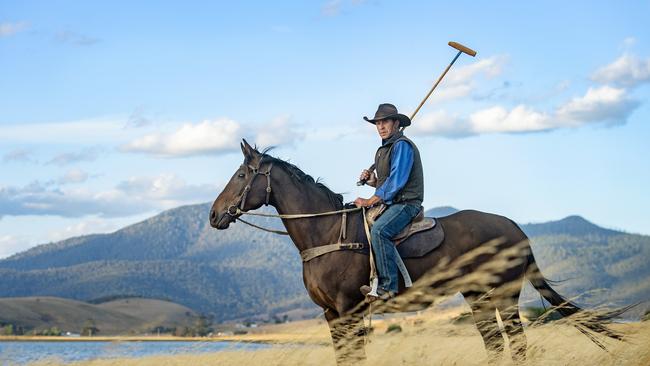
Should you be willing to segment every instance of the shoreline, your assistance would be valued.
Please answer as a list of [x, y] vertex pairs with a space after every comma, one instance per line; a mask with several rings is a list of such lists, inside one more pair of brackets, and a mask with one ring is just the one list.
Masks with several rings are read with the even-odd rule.
[[320, 344], [324, 345], [330, 343], [323, 340], [314, 340], [312, 336], [308, 339], [304, 337], [288, 336], [285, 334], [251, 334], [253, 335], [231, 336], [205, 337], [144, 336], [109, 336], [87, 337], [51, 336], [0, 336], [0, 343], [5, 342], [105, 342], [109, 343], [114, 342], [220, 342], [243, 343], [268, 344]]
[[[123, 342], [220, 342], [267, 344], [325, 345], [331, 345], [329, 329], [324, 321], [313, 319], [308, 320], [301, 320], [289, 323], [269, 325], [251, 330], [246, 334], [232, 335], [214, 335], [210, 337], [179, 337], [167, 334], [155, 335], [101, 335], [89, 337], [85, 336], [44, 336], [22, 335], [0, 335], [0, 343], [5, 342]], [[309, 329], [308, 333], [303, 331]]]
[[58, 336], [0, 336], [0, 342], [13, 341], [49, 342], [109, 342], [132, 341], [185, 341], [189, 342], [204, 341], [224, 341], [223, 339], [215, 337], [210, 338], [206, 337], [192, 337], [156, 336], [108, 336], [86, 337]]

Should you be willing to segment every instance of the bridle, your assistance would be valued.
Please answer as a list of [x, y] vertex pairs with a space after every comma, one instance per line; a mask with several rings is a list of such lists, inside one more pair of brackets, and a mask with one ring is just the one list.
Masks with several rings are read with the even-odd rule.
[[[230, 205], [226, 210], [226, 214], [233, 218], [234, 220], [238, 220], [250, 226], [269, 232], [282, 235], [289, 235], [287, 231], [276, 230], [265, 228], [243, 220], [240, 216], [244, 214], [256, 216], [282, 218], [283, 219], [295, 219], [324, 216], [339, 214], [343, 214], [342, 218], [345, 222], [347, 213], [362, 210], [362, 208], [350, 208], [318, 213], [302, 214], [277, 214], [257, 213], [244, 211], [247, 196], [257, 175], [262, 175], [266, 176], [267, 181], [265, 205], [269, 206], [270, 196], [272, 192], [271, 183], [271, 171], [273, 166], [273, 162], [271, 162], [267, 171], [261, 173], [260, 168], [263, 162], [263, 156], [255, 167], [249, 164], [239, 166], [248, 168], [253, 174], [248, 183], [243, 190], [235, 204]], [[342, 226], [342, 233], [345, 227]]]
[[[260, 172], [259, 170], [263, 161], [263, 156], [259, 161], [256, 167], [249, 164], [246, 165], [252, 173], [252, 177], [248, 183], [245, 187], [238, 200], [237, 203], [229, 206], [226, 211], [227, 214], [232, 217], [237, 218], [237, 215], [244, 213], [244, 209], [247, 197], [250, 190], [255, 179], [258, 175], [262, 175], [266, 176], [267, 180], [266, 194], [265, 205], [268, 206], [270, 199], [270, 195], [272, 191], [271, 184], [271, 170], [273, 166], [273, 162], [271, 162], [267, 171], [265, 172]], [[243, 163], [240, 167], [244, 167]]]

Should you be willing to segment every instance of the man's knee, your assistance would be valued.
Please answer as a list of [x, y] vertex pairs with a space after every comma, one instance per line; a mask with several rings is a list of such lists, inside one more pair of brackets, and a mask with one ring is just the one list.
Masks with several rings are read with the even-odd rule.
[[388, 225], [376, 225], [372, 227], [371, 232], [371, 237], [376, 238], [380, 237], [384, 239], [388, 239], [390, 240], [394, 236]]
[[374, 238], [378, 238], [380, 235], [381, 237], [382, 226], [380, 225], [375, 224], [371, 229], [371, 237]]

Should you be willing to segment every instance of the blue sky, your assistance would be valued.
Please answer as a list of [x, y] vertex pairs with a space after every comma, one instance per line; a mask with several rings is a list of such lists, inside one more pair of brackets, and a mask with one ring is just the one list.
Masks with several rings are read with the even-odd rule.
[[521, 222], [541, 222], [577, 213], [600, 225], [650, 235], [648, 208], [650, 204], [649, 136], [650, 33], [647, 26], [650, 2], [486, 2], [458, 1], [453, 3], [368, 1], [264, 2], [9, 2], [0, 2], [0, 258], [38, 244], [86, 233], [109, 232], [177, 205], [212, 201], [242, 159], [237, 145], [242, 137], [264, 146], [277, 144], [276, 155], [287, 158], [344, 195], [347, 202], [373, 191], [354, 186], [360, 170], [369, 165], [379, 142], [373, 127], [360, 117], [373, 114], [379, 102], [392, 102], [409, 115], [455, 54], [446, 42], [457, 41], [479, 51], [476, 58], [462, 56], [406, 132], [419, 146], [425, 167], [425, 208], [448, 205], [503, 214]]

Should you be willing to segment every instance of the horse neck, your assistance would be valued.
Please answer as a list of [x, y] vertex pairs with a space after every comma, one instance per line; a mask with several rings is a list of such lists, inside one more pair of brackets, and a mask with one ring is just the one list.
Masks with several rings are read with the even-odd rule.
[[[282, 169], [280, 174], [273, 177], [273, 195], [270, 204], [275, 207], [279, 214], [310, 214], [338, 210], [331, 201], [326, 192], [311, 182], [302, 182]], [[341, 214], [334, 214], [320, 217], [293, 219], [282, 219], [285, 227], [295, 245], [300, 251], [321, 245], [335, 243], [338, 239], [341, 222]]]

